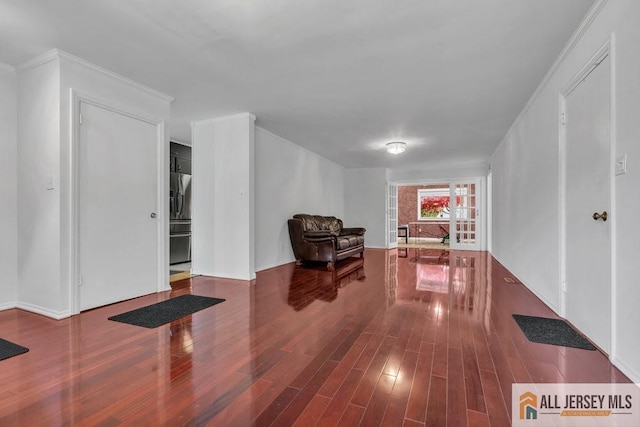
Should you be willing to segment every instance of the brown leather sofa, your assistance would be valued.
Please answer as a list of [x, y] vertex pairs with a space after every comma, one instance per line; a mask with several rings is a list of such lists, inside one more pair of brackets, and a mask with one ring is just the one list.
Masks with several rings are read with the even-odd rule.
[[363, 259], [364, 255], [364, 228], [344, 228], [342, 220], [332, 216], [323, 216], [303, 214], [296, 214], [288, 222], [290, 238], [294, 254], [299, 265], [303, 261], [310, 261], [327, 262], [327, 270], [333, 271], [335, 262], [359, 254]]

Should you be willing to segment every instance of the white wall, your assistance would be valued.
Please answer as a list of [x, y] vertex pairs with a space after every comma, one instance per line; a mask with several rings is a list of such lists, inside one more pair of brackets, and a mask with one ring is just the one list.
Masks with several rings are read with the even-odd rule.
[[255, 116], [246, 113], [237, 115], [196, 122], [192, 125], [192, 267], [193, 273], [244, 280], [251, 280], [255, 278], [254, 239], [254, 154], [255, 150], [254, 127]]
[[387, 184], [387, 170], [383, 168], [365, 168], [361, 169], [347, 169], [345, 175], [345, 213], [344, 222], [346, 227], [366, 227], [365, 246], [371, 248], [386, 248], [387, 200], [386, 190]]
[[0, 200], [2, 200], [2, 209], [0, 209], [0, 258], [0, 309], [15, 307], [17, 294], [17, 191], [17, 83], [15, 71], [10, 67], [0, 63], [0, 150], [2, 154], [3, 164], [0, 168]]
[[614, 346], [611, 354], [613, 362], [636, 382], [640, 382], [640, 339], [636, 326], [640, 323], [640, 311], [637, 307], [640, 296], [636, 265], [640, 249], [640, 229], [636, 226], [640, 202], [637, 191], [640, 186], [640, 113], [640, 56], [637, 51], [640, 44], [640, 3], [636, 0], [618, 0], [596, 3], [596, 7], [605, 4], [603, 8], [549, 76], [491, 158], [493, 185], [493, 254], [557, 312], [559, 307], [558, 190], [559, 165], [558, 148], [558, 134], [559, 94], [563, 88], [600, 47], [615, 33], [613, 63], [615, 68], [614, 123], [617, 137], [614, 143], [616, 155], [626, 153], [628, 157], [628, 174], [615, 177], [616, 206], [612, 209], [617, 232], [614, 236], [617, 257], [614, 267], [618, 282], [614, 284]]
[[[69, 293], [71, 282], [71, 174], [71, 89], [131, 112], [167, 121], [170, 114], [170, 98], [62, 52], [51, 51], [19, 68], [18, 73], [18, 270], [18, 307], [56, 318], [68, 316], [71, 311]], [[168, 200], [163, 213], [159, 212], [158, 221], [165, 221], [168, 213]], [[168, 164], [163, 161], [167, 170], [165, 182], [159, 190], [166, 194], [168, 175]], [[168, 131], [163, 148], [163, 158], [168, 158]], [[53, 176], [54, 189], [47, 189], [46, 181]], [[164, 244], [168, 252], [168, 241]]]
[[[64, 316], [60, 291], [60, 202], [59, 187], [60, 165], [60, 89], [59, 63], [56, 59], [32, 68], [19, 70], [18, 75], [18, 225], [18, 298], [19, 306], [56, 317]], [[53, 175], [55, 189], [47, 190], [46, 182], [48, 175]]]
[[[255, 223], [256, 237], [256, 270], [260, 271], [275, 266], [291, 262], [295, 260], [290, 244], [287, 220], [297, 213], [303, 213], [334, 216], [345, 220], [344, 168], [259, 127], [256, 127], [255, 142], [255, 187], [256, 191], [255, 204], [256, 219]], [[350, 224], [345, 221], [345, 226], [359, 224]]]

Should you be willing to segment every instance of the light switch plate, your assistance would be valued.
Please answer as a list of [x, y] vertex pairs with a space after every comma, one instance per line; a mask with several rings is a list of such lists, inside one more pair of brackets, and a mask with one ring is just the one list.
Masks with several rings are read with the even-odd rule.
[[627, 155], [625, 154], [617, 157], [615, 163], [615, 174], [618, 175], [626, 174], [627, 172]]
[[54, 190], [55, 188], [55, 175], [53, 174], [48, 174], [45, 179], [45, 189], [48, 190]]

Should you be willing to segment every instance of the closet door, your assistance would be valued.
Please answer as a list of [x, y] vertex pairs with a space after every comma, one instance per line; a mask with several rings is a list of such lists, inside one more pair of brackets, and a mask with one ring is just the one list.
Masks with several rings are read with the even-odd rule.
[[139, 119], [88, 103], [80, 102], [81, 119], [78, 146], [78, 236], [79, 309], [84, 310], [155, 292], [158, 288], [157, 225], [158, 194], [157, 179], [158, 138], [156, 125]]

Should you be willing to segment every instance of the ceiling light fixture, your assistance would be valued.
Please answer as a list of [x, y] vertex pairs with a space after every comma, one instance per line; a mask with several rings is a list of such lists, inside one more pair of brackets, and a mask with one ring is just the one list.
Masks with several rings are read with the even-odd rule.
[[386, 149], [388, 153], [393, 154], [399, 154], [405, 151], [406, 149], [406, 142], [396, 141], [394, 142], [390, 142], [386, 144]]

